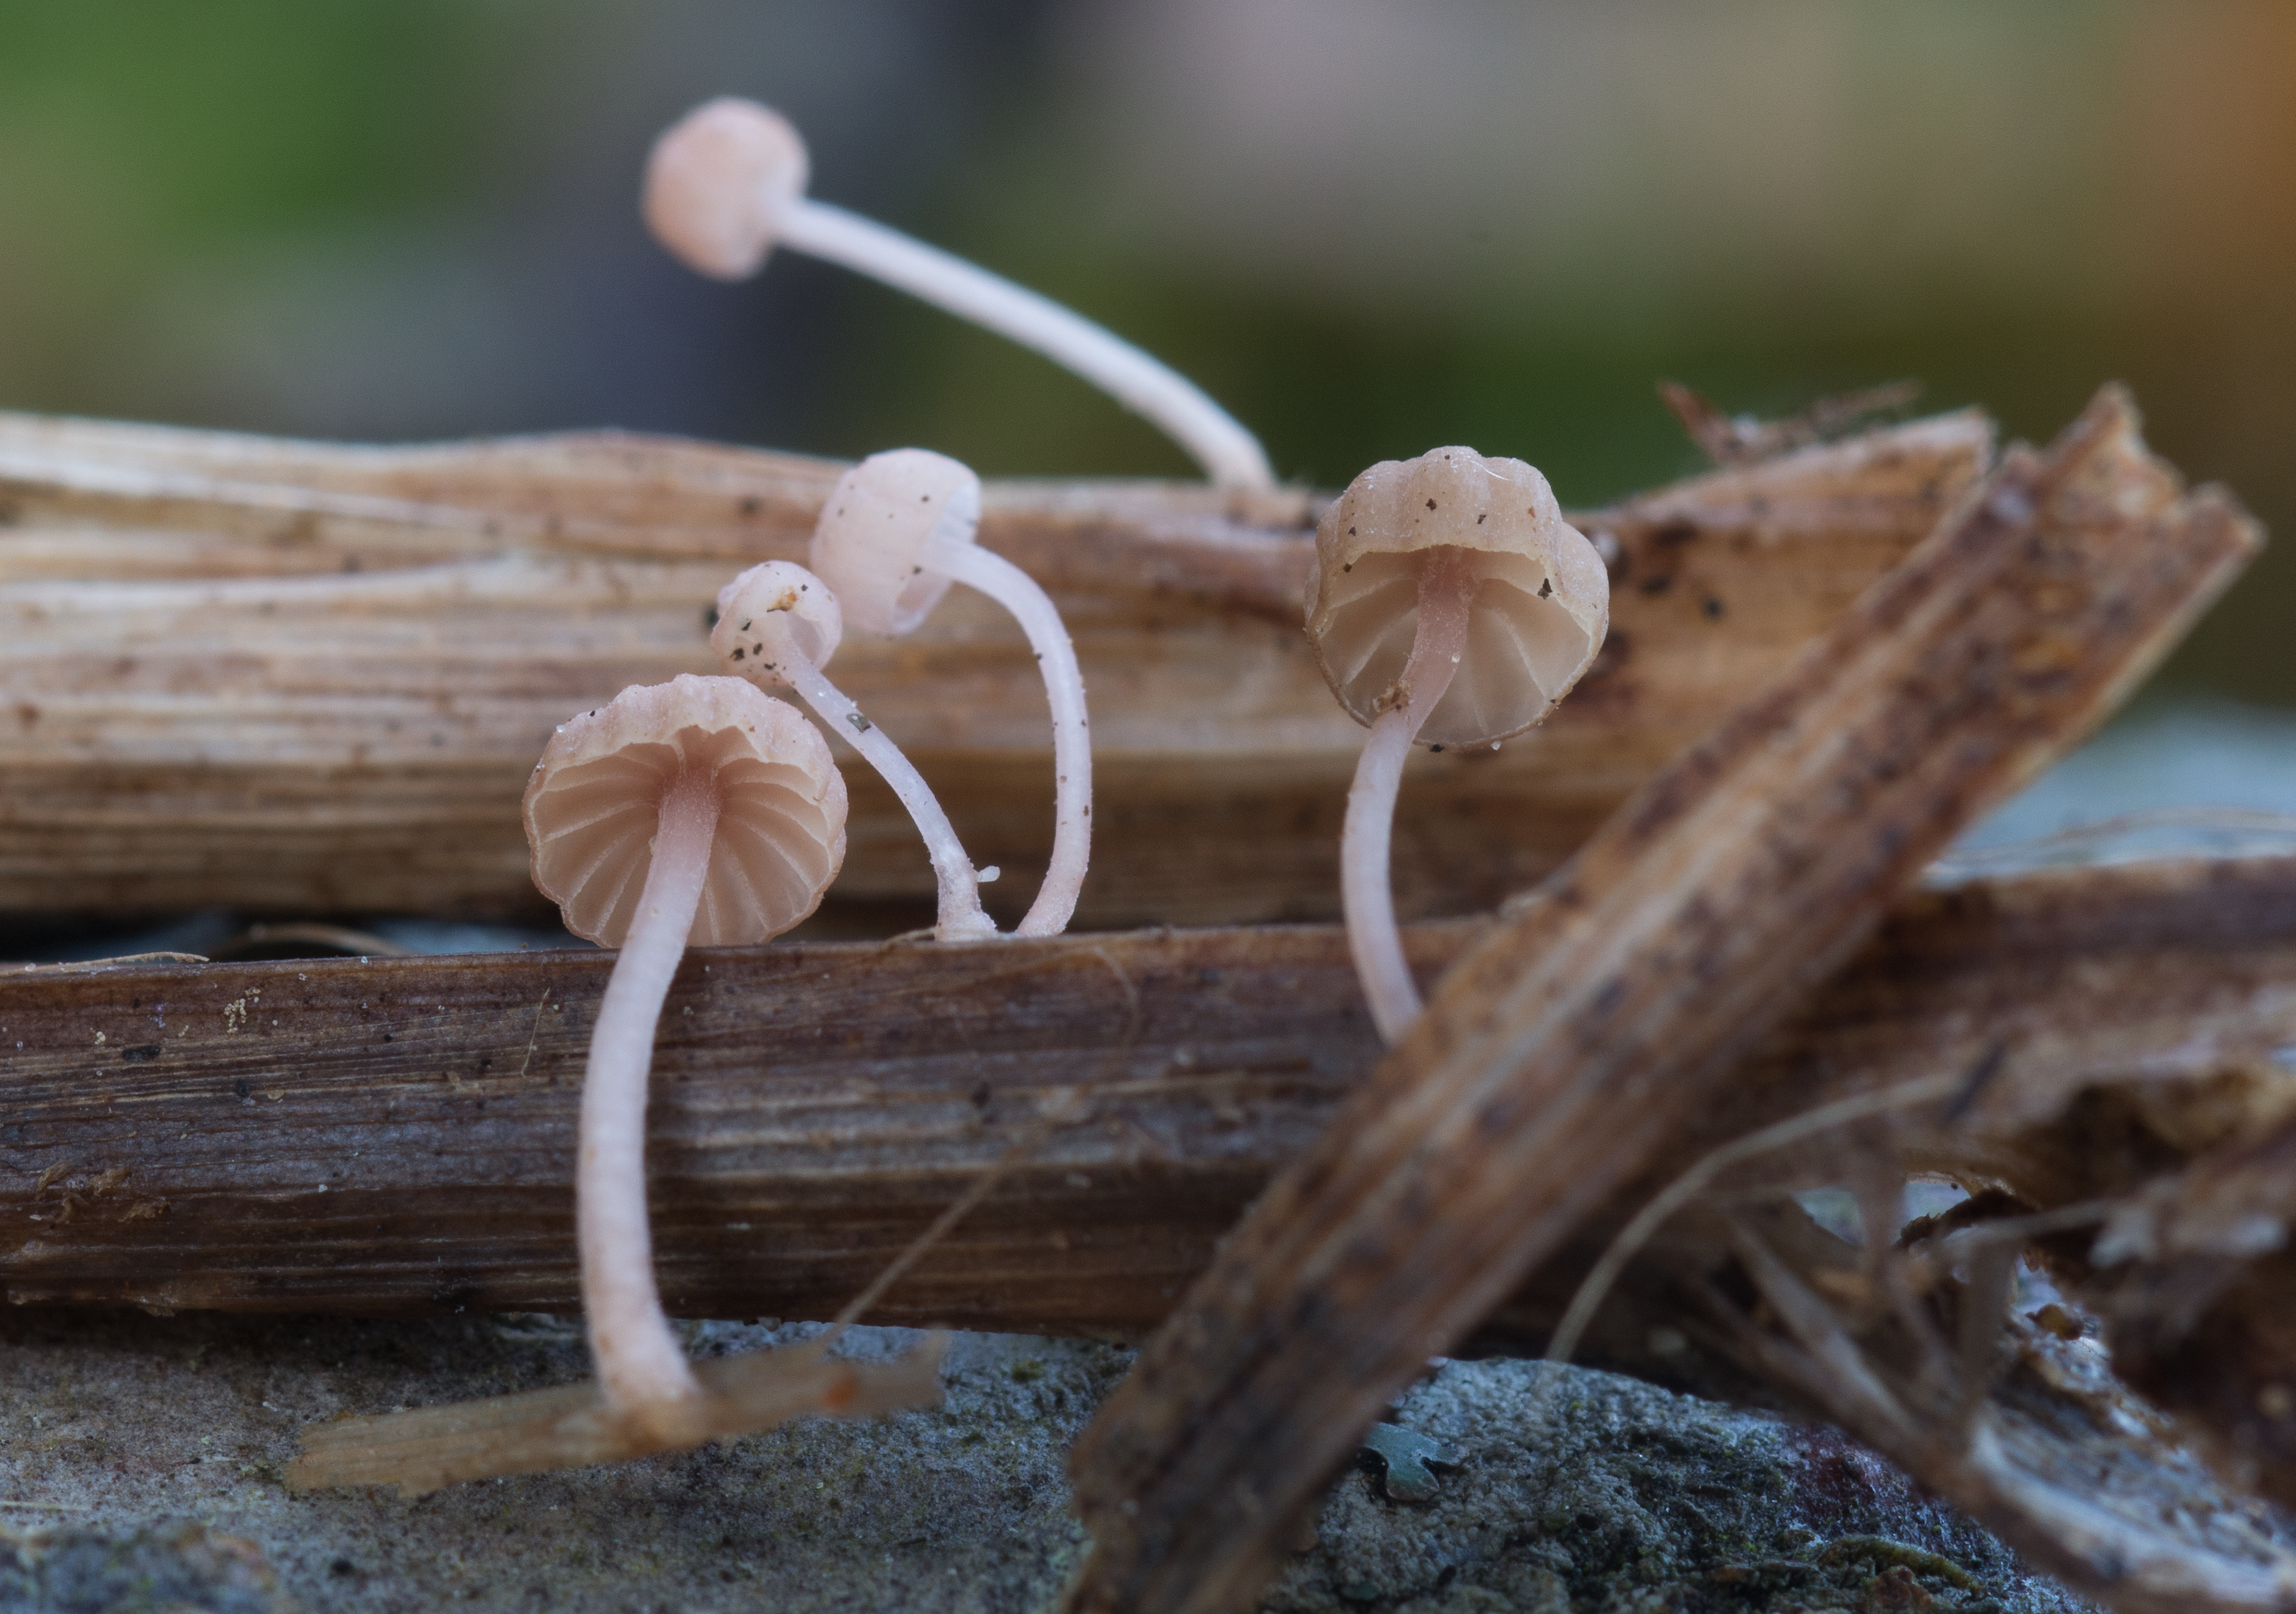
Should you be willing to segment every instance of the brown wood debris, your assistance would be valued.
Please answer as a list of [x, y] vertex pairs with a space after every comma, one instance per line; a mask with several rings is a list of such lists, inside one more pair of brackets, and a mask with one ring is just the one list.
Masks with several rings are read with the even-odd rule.
[[[517, 801], [551, 728], [630, 684], [710, 670], [706, 612], [733, 571], [769, 556], [798, 557], [837, 465], [785, 455], [605, 433], [404, 449], [366, 449], [0, 414], [0, 914], [171, 912], [221, 904], [260, 912], [494, 914], [534, 910]], [[1061, 603], [1090, 687], [1101, 807], [1083, 922], [1097, 926], [1335, 917], [1338, 824], [1362, 733], [1330, 697], [1299, 630], [1314, 496], [1242, 496], [1185, 484], [991, 483], [980, 538], [1036, 574]], [[1981, 471], [1992, 447], [1988, 422], [1963, 412], [1701, 477], [1576, 518], [1613, 553], [1613, 627], [1604, 656], [1552, 723], [1498, 750], [1423, 758], [1405, 794], [1395, 860], [1406, 914], [1485, 909], [1551, 870], [1635, 785], [1757, 687], [1910, 549]], [[915, 635], [893, 643], [852, 635], [837, 654], [839, 683], [916, 758], [979, 862], [1009, 871], [989, 897], [1032, 889], [1050, 848], [1050, 739], [1037, 668], [1009, 619], [959, 588]], [[933, 881], [913, 830], [873, 772], [852, 766], [849, 862], [832, 904], [929, 898]]]
[[[2274, 1443], [2275, 1385], [2290, 1360], [2268, 1333], [2286, 1307], [2255, 1208], [2289, 1197], [2265, 1162], [2286, 1149], [2296, 1072], [2253, 1059], [2177, 1077], [2142, 1048], [2070, 1086], [2026, 1062], [1988, 1058], [1959, 1077], [1898, 1085], [1944, 1091], [1945, 1099], [1891, 1105], [1890, 1087], [1798, 1118], [1790, 1144], [1752, 1153], [1683, 1206], [1636, 1268], [1614, 1329], [1636, 1318], [1669, 1331], [1680, 1381], [1715, 1394], [1761, 1397], [1837, 1423], [2019, 1546], [2038, 1567], [2126, 1610], [2284, 1607], [2296, 1571], [2287, 1533], [2252, 1497], [2289, 1495], [2286, 1448]], [[1866, 1234], [1862, 1246], [1816, 1227], [1789, 1191], [1846, 1178], [1858, 1188]], [[1948, 1173], [1979, 1192], [1903, 1231], [1890, 1208], [1907, 1172]], [[2175, 1362], [2145, 1355], [2172, 1310], [2190, 1300], [2226, 1302], [2202, 1328], [2170, 1323]], [[2017, 1296], [2020, 1252], [2041, 1261], [2040, 1292]], [[2195, 1459], [2194, 1437], [2218, 1460], [2213, 1474]]]
[[2284, 1114], [2267, 1127], [2239, 1129], [2160, 1180], [2120, 1199], [2092, 1249], [2054, 1249], [2054, 1266], [2103, 1316], [2115, 1368], [2133, 1387], [2193, 1431], [2234, 1481], [2296, 1506], [2296, 1254], [2288, 1245], [2290, 1217], [2296, 1213], [2296, 1115]]
[[[650, 1135], [654, 1225], [666, 1302], [680, 1315], [831, 1317], [1067, 1093], [1083, 1100], [1083, 1118], [1054, 1127], [980, 1208], [871, 1312], [881, 1323], [1135, 1337], [1155, 1326], [1267, 1178], [1302, 1152], [1379, 1057], [1339, 930], [1301, 928], [1128, 932], [980, 947], [833, 944], [700, 951], [683, 969], [662, 1020]], [[134, 964], [0, 973], [0, 1290], [8, 1303], [396, 1314], [577, 1308], [570, 1152], [586, 1038], [612, 955], [582, 952], [177, 966]], [[1742, 1062], [1710, 1115], [1588, 1225], [1595, 1249], [1661, 1184], [1716, 1143], [1820, 1104], [1968, 1068], [2001, 1048], [1989, 1107], [2123, 1075], [2202, 1076], [2296, 1038], [2296, 857], [2044, 872], [1911, 894], [1854, 963]], [[1534, 1354], [1592, 1254], [1527, 1288], [1485, 1323], [1484, 1346]], [[1614, 1307], [1581, 1354], [1681, 1384], [1696, 1381], [1691, 1360], [1653, 1356]], [[1431, 979], [1488, 927], [1464, 921], [1413, 929], [1414, 962]], [[2038, 1126], [2052, 1110], [2000, 1108], [2004, 1127]]]
[[2182, 495], [2172, 474], [2144, 452], [2126, 397], [2110, 389], [2043, 455], [2016, 450], [1959, 512], [1800, 655], [1784, 674], [1654, 778], [1595, 834], [1543, 896], [1481, 938], [1444, 979], [1420, 1024], [1236, 1228], [1078, 1442], [1072, 1463], [1095, 1552], [1072, 1592], [1076, 1608], [1210, 1610], [1245, 1607], [1265, 1581], [1296, 1518], [1390, 1397], [1563, 1244], [1596, 1206], [1652, 1165], [1685, 1118], [1703, 1113], [1738, 1060], [1860, 945], [1923, 864], [1980, 810], [2088, 731], [2256, 551], [2261, 534], [2219, 493]]

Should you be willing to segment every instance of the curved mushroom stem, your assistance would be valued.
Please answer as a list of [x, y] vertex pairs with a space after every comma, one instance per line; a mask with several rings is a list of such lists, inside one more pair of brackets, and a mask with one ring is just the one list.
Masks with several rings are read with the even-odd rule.
[[983, 593], [1004, 607], [1021, 627], [1040, 666], [1053, 721], [1056, 788], [1055, 836], [1049, 864], [1037, 897], [1014, 933], [1026, 938], [1062, 934], [1073, 914], [1090, 858], [1092, 765], [1084, 684], [1070, 637], [1050, 598], [1024, 570], [974, 543], [955, 543], [935, 536], [923, 553], [922, 564]]
[[939, 898], [936, 939], [947, 941], [990, 938], [998, 933], [980, 903], [978, 873], [925, 780], [890, 739], [865, 718], [853, 701], [833, 685], [818, 667], [785, 647], [779, 670], [833, 732], [849, 741], [886, 782], [910, 814], [928, 849], [938, 882]]
[[775, 243], [854, 269], [1030, 348], [1099, 388], [1162, 430], [1194, 458], [1215, 486], [1266, 489], [1275, 486], [1272, 471], [1258, 439], [1199, 388], [1139, 348], [1050, 299], [954, 256], [832, 204], [800, 196], [780, 205], [775, 216]]
[[1449, 684], [1464, 651], [1475, 576], [1468, 567], [1439, 551], [1421, 574], [1414, 642], [1398, 688], [1403, 698], [1389, 707], [1373, 723], [1348, 798], [1341, 844], [1342, 898], [1349, 946], [1375, 1026], [1390, 1046], [1400, 1041], [1422, 1012], [1423, 1003], [1402, 953], [1390, 888], [1390, 832], [1403, 768], [1413, 742]]
[[662, 798], [652, 856], [636, 920], [619, 952], [601, 1003], [591, 1042], [579, 1113], [577, 1224], [586, 1325], [597, 1376], [609, 1407], [644, 1426], [674, 1424], [703, 1395], [661, 1308], [652, 1256], [644, 1160], [647, 1085], [659, 1016], [692, 929], [706, 876], [721, 799], [710, 777], [685, 769]]

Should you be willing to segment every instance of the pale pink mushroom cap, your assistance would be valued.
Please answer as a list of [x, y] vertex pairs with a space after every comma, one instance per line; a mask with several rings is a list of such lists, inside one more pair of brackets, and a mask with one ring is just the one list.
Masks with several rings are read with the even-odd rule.
[[1347, 711], [1365, 725], [1394, 701], [1417, 632], [1419, 570], [1432, 552], [1447, 547], [1466, 559], [1476, 578], [1461, 663], [1416, 739], [1427, 745], [1488, 743], [1521, 732], [1538, 723], [1589, 667], [1608, 629], [1608, 575], [1593, 545], [1563, 520], [1544, 475], [1524, 463], [1456, 447], [1435, 449], [1414, 460], [1381, 462], [1361, 473], [1322, 517], [1306, 590], [1306, 626], [1322, 672]]
[[717, 601], [718, 619], [711, 634], [711, 647], [721, 661], [752, 679], [788, 687], [785, 651], [791, 649], [817, 669], [829, 662], [842, 637], [843, 610], [840, 599], [821, 578], [791, 561], [774, 561], [748, 569], [722, 588]]
[[758, 272], [775, 241], [782, 209], [806, 192], [810, 165], [803, 140], [785, 118], [754, 102], [722, 96], [695, 109], [659, 137], [648, 159], [641, 209], [646, 225], [665, 248], [692, 268], [716, 278], [736, 281]]
[[905, 448], [872, 455], [843, 473], [825, 503], [808, 550], [812, 568], [835, 594], [848, 622], [866, 633], [902, 635], [921, 624], [951, 586], [953, 578], [923, 563], [935, 537], [960, 545], [973, 541], [981, 509], [981, 484], [971, 468], [947, 456], [922, 449]]
[[627, 687], [610, 703], [560, 726], [542, 753], [522, 804], [536, 885], [561, 906], [568, 929], [603, 946], [619, 948], [630, 930], [651, 866], [660, 799], [683, 768], [707, 770], [723, 791], [708, 873], [687, 946], [750, 945], [785, 931], [815, 911], [844, 857], [848, 792], [824, 739], [799, 712], [739, 678], [681, 675], [665, 685]]

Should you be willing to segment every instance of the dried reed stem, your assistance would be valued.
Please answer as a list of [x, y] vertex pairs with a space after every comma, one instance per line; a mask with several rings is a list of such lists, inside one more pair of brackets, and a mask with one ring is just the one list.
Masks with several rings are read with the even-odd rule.
[[[1338, 930], [1300, 928], [1078, 936], [980, 953], [922, 946], [791, 945], [697, 953], [673, 985], [658, 1039], [650, 1127], [651, 1196], [664, 1300], [679, 1315], [830, 1317], [882, 1273], [933, 1219], [1009, 1166], [991, 1197], [869, 1314], [879, 1322], [1136, 1336], [1157, 1324], [1266, 1179], [1300, 1154], [1380, 1057]], [[390, 1313], [576, 1307], [571, 1151], [584, 1053], [611, 955], [567, 953], [200, 965], [138, 964], [0, 973], [0, 1288], [8, 1302]], [[1909, 896], [1853, 966], [1740, 1064], [1699, 1118], [1581, 1230], [1593, 1247], [1558, 1259], [1482, 1323], [1488, 1346], [1535, 1354], [1603, 1239], [1700, 1152], [1809, 1107], [1970, 1068], [1997, 1048], [1998, 1077], [1958, 1127], [1963, 1165], [2001, 1167], [2012, 1151], [1976, 1141], [2050, 1121], [2070, 1094], [2099, 1079], [2202, 1075], [2296, 1037], [2296, 857], [2043, 872]], [[1649, 1315], [1620, 1299], [1596, 1315], [1588, 1358], [1726, 1394], [1734, 1381], [1693, 1352], [1652, 1356]], [[1406, 933], [1413, 963], [1431, 980], [1487, 927], [1449, 922]]]
[[[633, 684], [712, 670], [705, 616], [721, 584], [755, 561], [798, 557], [839, 466], [786, 455], [603, 434], [373, 450], [0, 414], [0, 913], [160, 912], [216, 905], [281, 912], [482, 914], [533, 908], [516, 803], [551, 727]], [[1221, 493], [1199, 485], [992, 483], [980, 537], [1055, 595], [1093, 693], [1097, 854], [1080, 914], [1090, 925], [1336, 917], [1336, 840], [1361, 731], [1332, 702], [1298, 632], [1315, 496]], [[1406, 914], [1486, 907], [1551, 869], [1638, 781], [1758, 685], [1913, 545], [1983, 469], [1991, 429], [1964, 413], [1701, 477], [1576, 519], [1617, 547], [1611, 648], [1554, 723], [1500, 750], [1422, 758], [1406, 787], [1396, 881]], [[1039, 671], [1019, 632], [992, 604], [958, 591], [914, 636], [847, 642], [834, 668], [840, 684], [915, 757], [978, 856], [1009, 872], [987, 895], [1024, 901], [1049, 855], [1051, 760]], [[854, 767], [849, 861], [832, 903], [929, 897], [932, 875], [891, 793]]]

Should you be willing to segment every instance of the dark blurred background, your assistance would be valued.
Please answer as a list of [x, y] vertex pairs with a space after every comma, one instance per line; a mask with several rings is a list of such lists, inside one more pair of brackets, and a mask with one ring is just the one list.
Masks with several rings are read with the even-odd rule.
[[[1261, 432], [1281, 472], [1337, 485], [1369, 462], [1456, 440], [1540, 463], [1567, 502], [1595, 502], [1691, 469], [1695, 459], [1652, 396], [1655, 378], [1682, 378], [1734, 411], [1790, 412], [1819, 394], [1910, 375], [1928, 383], [1923, 407], [1982, 403], [2015, 435], [2048, 435], [2107, 377], [2134, 384], [2158, 447], [2196, 478], [2221, 479], [2296, 539], [2296, 12], [2283, 0], [1583, 0], [808, 1], [393, 0], [183, 5], [150, 0], [0, 6], [0, 406], [385, 440], [611, 423], [845, 455], [917, 442], [1000, 473], [1185, 473], [1162, 439], [1048, 365], [840, 271], [781, 256], [758, 282], [725, 288], [678, 269], [640, 231], [634, 197], [650, 138], [696, 100], [734, 91], [783, 107], [810, 139], [816, 194], [873, 214], [1043, 289], [1168, 357]], [[2284, 542], [2178, 656], [2170, 680], [2188, 691], [2296, 706], [2296, 668], [2276, 638], [2296, 591], [2296, 553]]]

